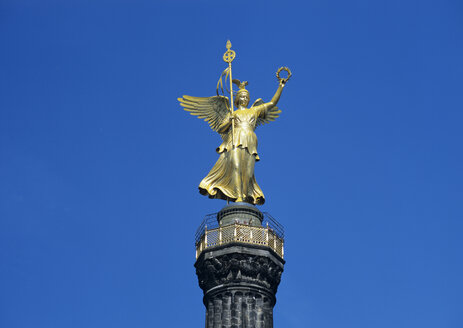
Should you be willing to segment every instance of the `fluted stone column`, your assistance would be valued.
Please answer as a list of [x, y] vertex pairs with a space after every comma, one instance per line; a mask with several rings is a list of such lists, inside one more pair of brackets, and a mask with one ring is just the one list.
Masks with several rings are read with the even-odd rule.
[[[206, 307], [206, 328], [273, 328], [273, 308], [276, 302], [276, 294], [285, 261], [269, 247], [235, 242], [203, 250], [195, 264], [199, 284], [204, 293], [203, 301]], [[243, 223], [254, 226], [260, 226], [263, 217], [262, 213], [253, 206], [246, 204], [236, 204], [227, 206], [218, 213], [217, 218], [222, 225], [237, 223]]]

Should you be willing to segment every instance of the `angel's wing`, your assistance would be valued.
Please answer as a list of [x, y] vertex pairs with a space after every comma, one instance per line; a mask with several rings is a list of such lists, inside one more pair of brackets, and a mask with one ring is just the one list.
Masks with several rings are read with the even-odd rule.
[[227, 116], [229, 111], [228, 106], [228, 98], [224, 96], [202, 97], [196, 97], [188, 96], [184, 95], [183, 98], [177, 98], [181, 106], [192, 115], [194, 115], [201, 119], [204, 119], [210, 126], [214, 131], [218, 132], [219, 128]]
[[[266, 111], [263, 117], [262, 116], [258, 118], [256, 123], [256, 127], [275, 120], [275, 119], [279, 117], [279, 113], [281, 113], [281, 109], [280, 111], [277, 106], [273, 106], [273, 107]], [[251, 107], [252, 108], [261, 105], [263, 105], [265, 102], [260, 98], [255, 101]]]

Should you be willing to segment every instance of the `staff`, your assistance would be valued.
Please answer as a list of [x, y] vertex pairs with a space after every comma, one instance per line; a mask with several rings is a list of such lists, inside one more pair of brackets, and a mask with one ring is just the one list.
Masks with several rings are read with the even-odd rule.
[[230, 40], [228, 40], [226, 46], [227, 50], [224, 54], [223, 56], [223, 60], [229, 64], [228, 70], [229, 75], [230, 87], [230, 110], [232, 121], [232, 146], [234, 149], [234, 114], [233, 103], [234, 105], [233, 96], [233, 92], [232, 87], [233, 89], [232, 76], [232, 66], [231, 64], [233, 60], [234, 60], [236, 55], [235, 51], [231, 50], [231, 45], [232, 47]]

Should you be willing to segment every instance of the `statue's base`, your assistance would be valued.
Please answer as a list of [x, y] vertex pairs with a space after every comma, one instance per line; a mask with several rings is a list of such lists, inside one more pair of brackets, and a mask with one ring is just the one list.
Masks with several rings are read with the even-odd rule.
[[239, 224], [254, 226], [261, 226], [263, 219], [263, 214], [255, 206], [248, 203], [242, 202], [238, 202], [236, 203], [228, 204], [217, 213], [217, 220], [220, 226], [224, 226], [236, 223]]

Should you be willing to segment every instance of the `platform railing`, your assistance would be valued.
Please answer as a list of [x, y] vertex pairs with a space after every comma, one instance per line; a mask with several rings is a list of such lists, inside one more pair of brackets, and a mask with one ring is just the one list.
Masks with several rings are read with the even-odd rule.
[[206, 249], [232, 243], [240, 243], [267, 246], [278, 254], [282, 259], [284, 256], [284, 241], [279, 233], [267, 225], [266, 227], [259, 227], [235, 223], [229, 225], [211, 229], [207, 229], [207, 225], [204, 226], [204, 230], [199, 235], [196, 242], [196, 258]]

